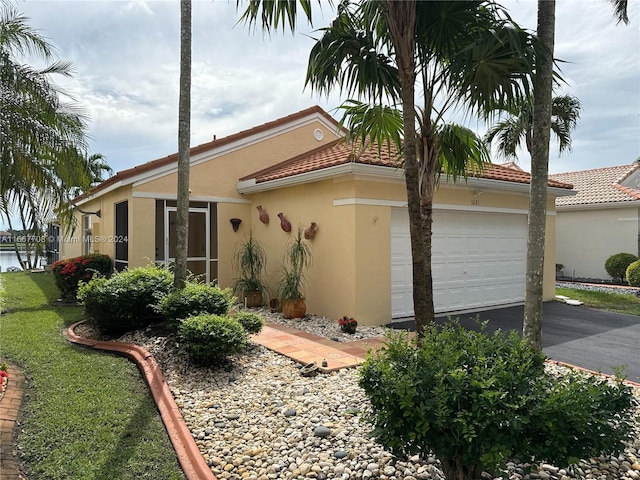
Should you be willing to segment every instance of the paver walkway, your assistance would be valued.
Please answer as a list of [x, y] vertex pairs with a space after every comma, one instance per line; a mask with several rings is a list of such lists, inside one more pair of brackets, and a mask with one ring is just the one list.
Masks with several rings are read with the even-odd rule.
[[25, 478], [19, 473], [15, 460], [14, 449], [14, 439], [17, 434], [17, 420], [24, 393], [25, 379], [21, 372], [10, 363], [7, 370], [9, 374], [9, 382], [5, 393], [0, 402], [0, 478], [3, 480], [21, 480]]
[[[255, 342], [269, 349], [286, 356], [300, 363], [307, 364], [316, 363], [321, 372], [330, 372], [343, 368], [354, 367], [364, 362], [368, 351], [378, 349], [384, 342], [384, 337], [368, 338], [370, 339], [348, 342], [338, 342], [313, 334], [301, 331], [279, 324], [267, 322], [260, 334], [253, 337]], [[327, 363], [326, 367], [322, 366], [325, 359]]]

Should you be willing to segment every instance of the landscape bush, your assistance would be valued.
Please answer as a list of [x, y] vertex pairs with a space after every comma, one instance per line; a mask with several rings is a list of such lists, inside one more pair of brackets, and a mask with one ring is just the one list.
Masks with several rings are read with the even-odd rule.
[[146, 266], [120, 272], [109, 278], [97, 277], [85, 284], [81, 284], [78, 291], [78, 299], [84, 303], [85, 311], [91, 323], [105, 333], [120, 333], [137, 329], [163, 318], [155, 310], [155, 306], [170, 292], [173, 282], [173, 274], [164, 268], [153, 266]]
[[243, 351], [248, 343], [248, 335], [240, 322], [230, 317], [218, 315], [199, 315], [186, 318], [179, 324], [178, 331], [181, 345], [196, 364], [207, 366], [215, 365], [221, 362], [228, 356]]
[[234, 301], [234, 298], [230, 289], [222, 289], [217, 286], [205, 284], [197, 283], [193, 281], [188, 281], [183, 290], [172, 292], [161, 299], [155, 310], [171, 322], [175, 323], [188, 317], [204, 314], [226, 315]]
[[239, 322], [248, 334], [259, 334], [262, 330], [265, 323], [263, 318], [259, 315], [253, 312], [240, 312], [231, 317]]
[[80, 282], [89, 282], [95, 275], [108, 276], [112, 273], [113, 269], [111, 258], [108, 255], [96, 253], [57, 261], [52, 266], [52, 271], [55, 283], [60, 293], [62, 299], [66, 301], [75, 301], [77, 296], [78, 288]]
[[627, 268], [625, 273], [626, 279], [629, 285], [635, 287], [640, 287], [640, 260], [635, 260], [637, 261], [631, 263]]
[[365, 417], [373, 426], [372, 437], [396, 455], [413, 455], [433, 451], [440, 461], [447, 480], [476, 480], [484, 471], [498, 473], [510, 458], [533, 465], [545, 461], [559, 466], [567, 465], [606, 453], [615, 453], [624, 449], [623, 441], [632, 439], [635, 401], [630, 387], [622, 383], [584, 374], [556, 376], [546, 373], [544, 355], [531, 349], [515, 332], [487, 334], [483, 326], [479, 333], [467, 330], [455, 323], [427, 328], [419, 344], [408, 339], [406, 333], [390, 333], [383, 349], [367, 358], [360, 371], [359, 383], [370, 400], [372, 409]]
[[625, 278], [627, 269], [630, 264], [638, 260], [638, 257], [629, 253], [617, 253], [608, 258], [605, 263], [605, 269], [610, 276], [616, 281], [622, 283]]

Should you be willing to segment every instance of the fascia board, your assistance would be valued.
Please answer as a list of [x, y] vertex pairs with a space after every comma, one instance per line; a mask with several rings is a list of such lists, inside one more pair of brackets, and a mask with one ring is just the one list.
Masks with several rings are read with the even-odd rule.
[[[476, 190], [498, 191], [525, 194], [529, 195], [530, 185], [527, 183], [512, 182], [501, 180], [489, 179], [473, 177], [468, 177], [466, 181], [462, 180], [454, 183], [451, 179], [445, 177], [445, 183], [441, 182], [441, 186], [445, 186], [451, 188], [459, 188], [459, 187]], [[573, 190], [569, 190], [556, 187], [548, 187], [547, 191], [549, 196], [555, 197], [562, 196], [572, 196], [578, 193]]]
[[619, 202], [597, 203], [584, 204], [572, 205], [556, 205], [556, 210], [560, 212], [561, 211], [596, 210], [611, 209], [638, 208], [640, 208], [640, 201], [632, 201], [628, 202]]
[[[192, 167], [205, 162], [262, 142], [304, 126], [312, 124], [318, 121], [324, 125], [329, 130], [336, 134], [339, 138], [344, 136], [343, 132], [336, 130], [336, 126], [329, 121], [325, 116], [317, 112], [303, 118], [274, 127], [265, 132], [260, 132], [238, 140], [213, 148], [190, 157], [190, 166]], [[143, 178], [135, 180], [134, 187], [139, 186], [177, 172], [177, 164], [173, 164], [163, 167], [159, 167], [157, 171], [146, 173]]]
[[98, 198], [126, 184], [126, 182], [119, 181], [100, 191], [96, 194], [90, 194], [86, 197], [74, 203], [74, 205], [80, 206]]
[[283, 178], [260, 183], [256, 183], [255, 179], [251, 179], [237, 182], [236, 187], [237, 191], [242, 194], [255, 193], [293, 186], [334, 178], [345, 175], [354, 175], [365, 176], [370, 178], [391, 179], [399, 180], [404, 178], [403, 170], [374, 165], [368, 165], [353, 163], [343, 164], [293, 176]]

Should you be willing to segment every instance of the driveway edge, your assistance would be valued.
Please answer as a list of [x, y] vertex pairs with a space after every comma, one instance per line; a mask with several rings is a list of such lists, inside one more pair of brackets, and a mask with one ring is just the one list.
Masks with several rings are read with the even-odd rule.
[[159, 366], [151, 354], [144, 347], [122, 342], [100, 341], [87, 339], [78, 335], [74, 331], [76, 327], [85, 321], [79, 321], [64, 330], [64, 336], [70, 342], [90, 348], [114, 352], [124, 356], [137, 363], [150, 389], [181, 466], [188, 480], [217, 480], [201, 454], [196, 443], [179, 410]]

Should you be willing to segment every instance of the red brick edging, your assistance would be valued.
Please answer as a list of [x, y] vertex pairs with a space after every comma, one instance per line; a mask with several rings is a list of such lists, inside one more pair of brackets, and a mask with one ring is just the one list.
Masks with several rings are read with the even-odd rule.
[[77, 335], [73, 329], [84, 321], [80, 321], [72, 325], [64, 331], [65, 338], [71, 342], [91, 348], [116, 352], [136, 362], [140, 369], [150, 389], [181, 466], [188, 480], [217, 480], [201, 454], [190, 431], [185, 422], [174, 400], [169, 387], [158, 364], [148, 351], [142, 347], [136, 345], [120, 342], [90, 340]]

